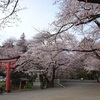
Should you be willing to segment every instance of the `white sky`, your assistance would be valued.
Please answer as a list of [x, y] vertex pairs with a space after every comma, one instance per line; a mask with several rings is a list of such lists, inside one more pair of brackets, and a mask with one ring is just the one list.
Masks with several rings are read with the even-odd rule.
[[18, 26], [14, 25], [13, 27], [5, 28], [4, 30], [0, 31], [0, 43], [1, 45], [3, 41], [11, 37], [16, 37], [14, 38], [19, 39], [23, 32], [24, 34], [25, 32], [26, 39], [29, 39], [33, 37], [37, 32], [33, 27], [34, 27], [39, 30], [41, 30], [49, 28], [50, 22], [51, 24], [54, 20], [56, 16], [56, 14], [59, 10], [57, 5], [53, 5], [54, 0], [22, 0], [21, 2], [22, 6], [27, 8], [27, 9], [20, 12], [19, 11], [19, 16], [21, 19], [22, 23], [18, 23]]

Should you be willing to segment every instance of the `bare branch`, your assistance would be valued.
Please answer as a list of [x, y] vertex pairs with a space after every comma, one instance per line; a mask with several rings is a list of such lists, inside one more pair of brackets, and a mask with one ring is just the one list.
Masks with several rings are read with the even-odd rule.
[[8, 0], [6, 8], [7, 8], [10, 3], [10, 0]]
[[6, 19], [12, 15], [12, 14], [16, 12], [16, 8], [19, 0], [17, 0], [11, 13], [5, 17], [0, 20], [5, 19]]
[[[9, 1], [5, 2], [4, 3], [1, 8], [2, 8], [2, 12], [0, 12], [4, 15], [0, 18], [0, 27], [4, 25], [6, 25], [6, 23], [9, 23], [9, 20], [12, 15], [22, 9], [16, 9], [18, 5], [19, 0], [12, 0], [14, 1], [8, 0]], [[9, 5], [9, 9], [8, 7]], [[7, 13], [8, 13], [8, 14], [7, 15]]]

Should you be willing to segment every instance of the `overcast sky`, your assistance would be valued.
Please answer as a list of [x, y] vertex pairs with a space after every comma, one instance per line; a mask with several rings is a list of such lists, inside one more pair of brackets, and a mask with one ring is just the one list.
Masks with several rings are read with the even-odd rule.
[[14, 25], [13, 27], [5, 28], [4, 30], [0, 31], [0, 44], [5, 40], [11, 37], [15, 37], [16, 39], [20, 38], [21, 34], [24, 33], [25, 33], [27, 39], [29, 39], [33, 37], [37, 32], [33, 27], [34, 27], [39, 30], [41, 30], [49, 28], [50, 23], [51, 23], [55, 20], [56, 14], [59, 10], [57, 5], [53, 5], [54, 0], [22, 0], [21, 3], [22, 6], [27, 8], [27, 9], [20, 12], [19, 11], [19, 16], [21, 19], [22, 23], [18, 23], [18, 26]]

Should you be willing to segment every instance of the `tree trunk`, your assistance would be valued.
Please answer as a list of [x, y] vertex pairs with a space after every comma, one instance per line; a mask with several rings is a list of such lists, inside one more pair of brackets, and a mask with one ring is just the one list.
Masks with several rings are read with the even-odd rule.
[[45, 74], [46, 83], [46, 86], [47, 88], [54, 87], [54, 83], [55, 75], [55, 68], [53, 66], [52, 71], [52, 79], [50, 81]]
[[54, 87], [54, 83], [55, 75], [55, 68], [53, 66], [52, 78], [51, 83], [51, 87]]
[[51, 87], [54, 87], [54, 83], [55, 75], [55, 68], [53, 66], [52, 71], [52, 78], [49, 83], [50, 88]]
[[96, 75], [97, 82], [100, 82], [99, 79], [99, 74], [97, 72]]

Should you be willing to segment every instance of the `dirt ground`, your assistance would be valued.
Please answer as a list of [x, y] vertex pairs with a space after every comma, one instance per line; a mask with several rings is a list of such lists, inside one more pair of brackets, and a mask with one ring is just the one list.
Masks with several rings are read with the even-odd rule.
[[88, 82], [83, 82], [85, 83], [79, 82], [73, 83], [73, 82], [71, 83], [69, 82], [64, 85], [67, 87], [58, 87], [47, 89], [36, 89], [20, 92], [5, 93], [2, 95], [0, 95], [0, 100], [100, 100], [100, 83], [98, 83], [92, 82], [94, 83]]

